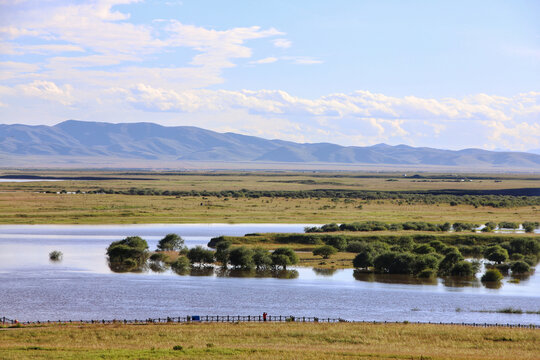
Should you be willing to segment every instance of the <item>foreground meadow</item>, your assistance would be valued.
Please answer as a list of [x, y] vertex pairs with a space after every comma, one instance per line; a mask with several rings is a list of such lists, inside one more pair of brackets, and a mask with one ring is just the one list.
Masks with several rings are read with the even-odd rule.
[[314, 323], [234, 323], [204, 324], [111, 325], [57, 325], [35, 328], [17, 328], [0, 330], [0, 351], [2, 359], [30, 358], [35, 359], [92, 359], [96, 358], [117, 359], [145, 359], [204, 358], [221, 359], [229, 358], [242, 359], [343, 359], [347, 358], [364, 359], [374, 358], [383, 359], [538, 359], [538, 349], [540, 345], [540, 330], [495, 327], [483, 328], [444, 325], [336, 323], [332, 324]]

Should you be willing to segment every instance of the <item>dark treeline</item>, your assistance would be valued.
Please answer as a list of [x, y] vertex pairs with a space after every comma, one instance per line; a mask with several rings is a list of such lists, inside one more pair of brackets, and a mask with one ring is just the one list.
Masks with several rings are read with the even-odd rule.
[[[377, 221], [362, 221], [364, 222], [344, 223], [340, 224], [332, 223], [319, 226], [307, 227], [303, 228], [306, 233], [319, 233], [345, 231], [360, 232], [383, 231], [400, 231], [404, 230], [442, 232], [446, 232], [453, 230], [457, 232], [466, 231], [473, 231], [481, 226], [479, 224], [460, 222], [456, 222], [452, 224], [448, 222], [442, 224], [436, 223], [430, 223], [418, 221], [412, 221], [400, 223], [388, 223]], [[498, 223], [488, 221], [482, 229], [483, 232], [491, 232], [497, 228], [502, 229], [519, 229], [520, 223], [503, 221]], [[527, 232], [532, 232], [540, 226], [540, 222], [523, 222], [523, 229]]]
[[[119, 194], [126, 195], [194, 197], [208, 196], [232, 198], [277, 198], [300, 199], [318, 198], [345, 199], [368, 201], [379, 200], [395, 200], [398, 205], [405, 204], [436, 204], [443, 203], [453, 205], [471, 205], [476, 207], [485, 206], [500, 208], [540, 205], [540, 189], [519, 189], [497, 190], [497, 194], [492, 194], [492, 190], [469, 190], [405, 191], [376, 191], [329, 189], [322, 189], [291, 191], [265, 190], [249, 190], [245, 189], [237, 190], [209, 191], [181, 191], [133, 188], [126, 190], [102, 189], [85, 191], [89, 194]], [[79, 189], [75, 192], [82, 193]]]

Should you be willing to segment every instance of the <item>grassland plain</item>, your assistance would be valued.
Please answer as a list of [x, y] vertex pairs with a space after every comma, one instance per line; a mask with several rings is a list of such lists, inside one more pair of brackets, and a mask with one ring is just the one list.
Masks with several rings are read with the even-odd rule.
[[81, 178], [95, 177], [101, 180], [74, 180], [55, 182], [0, 183], [0, 224], [59, 224], [168, 223], [207, 223], [211, 222], [234, 223], [321, 223], [366, 220], [376, 220], [388, 222], [416, 221], [439, 222], [471, 221], [481, 223], [489, 221], [536, 221], [540, 216], [540, 206], [493, 207], [443, 203], [429, 204], [392, 200], [339, 199], [324, 197], [296, 198], [272, 197], [251, 198], [247, 197], [147, 195], [97, 194], [84, 194], [102, 189], [125, 192], [134, 189], [145, 191], [207, 191], [211, 192], [227, 190], [236, 191], [243, 189], [258, 191], [308, 191], [320, 189], [334, 189], [364, 191], [414, 191], [445, 190], [458, 191], [520, 189], [538, 189], [540, 182], [540, 176], [528, 175], [447, 175], [423, 174], [417, 178], [404, 177], [400, 174], [342, 173], [272, 173], [250, 172], [211, 173], [107, 172], [21, 172], [4, 170], [0, 175], [30, 175]]
[[0, 330], [0, 352], [2, 359], [19, 359], [23, 358], [42, 359], [92, 359], [96, 358], [117, 359], [171, 359], [175, 358], [250, 359], [372, 359], [538, 359], [538, 350], [540, 343], [540, 331], [531, 329], [494, 327], [482, 328], [463, 326], [416, 324], [388, 324], [338, 323], [331, 324], [317, 323], [205, 323], [199, 324], [113, 325], [57, 325], [42, 327]]

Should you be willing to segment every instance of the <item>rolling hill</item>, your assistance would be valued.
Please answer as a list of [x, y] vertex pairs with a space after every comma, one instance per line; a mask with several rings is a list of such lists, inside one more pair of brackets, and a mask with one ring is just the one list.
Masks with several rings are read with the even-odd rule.
[[511, 152], [497, 152], [478, 149], [466, 149], [457, 151], [402, 145], [393, 146], [382, 144], [364, 147], [350, 146], [343, 146], [327, 143], [300, 143], [278, 140], [272, 140], [232, 133], [221, 133], [190, 126], [167, 127], [151, 123], [126, 123], [118, 124], [69, 120], [53, 126], [0, 125], [0, 160], [7, 164], [11, 158], [28, 159], [34, 157], [53, 160], [59, 158], [76, 163], [82, 159], [124, 159], [152, 161], [206, 161], [278, 163], [314, 163], [427, 166], [474, 167], [503, 169], [512, 168], [540, 169], [540, 155], [531, 153]]

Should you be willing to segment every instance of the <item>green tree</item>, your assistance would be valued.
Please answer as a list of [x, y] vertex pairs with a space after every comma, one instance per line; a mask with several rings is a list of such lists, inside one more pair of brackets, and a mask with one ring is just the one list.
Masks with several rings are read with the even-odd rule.
[[232, 266], [236, 268], [249, 269], [253, 268], [255, 265], [253, 259], [253, 251], [244, 246], [234, 248], [230, 250], [229, 257], [229, 262]]
[[222, 264], [223, 267], [226, 267], [229, 261], [230, 251], [231, 241], [227, 240], [221, 240], [223, 241], [219, 241], [216, 245], [215, 259]]
[[211, 250], [205, 249], [201, 246], [197, 246], [197, 247], [190, 249], [187, 255], [188, 258], [192, 264], [199, 264], [199, 267], [204, 266], [208, 264], [212, 264], [214, 260], [214, 252]]
[[452, 269], [451, 267], [450, 274], [453, 276], [465, 276], [467, 277], [474, 276], [475, 272], [474, 266], [470, 262], [462, 260], [453, 265]]
[[258, 271], [259, 270], [266, 269], [270, 267], [272, 264], [272, 258], [270, 254], [266, 249], [260, 248], [254, 248], [253, 251], [253, 261]]
[[530, 266], [524, 261], [516, 261], [512, 263], [510, 268], [513, 274], [519, 274], [528, 273], [530, 270]]
[[184, 241], [179, 235], [172, 233], [171, 234], [167, 234], [164, 238], [159, 241], [157, 247], [158, 251], [181, 251], [184, 247]]
[[493, 261], [499, 264], [508, 260], [509, 256], [507, 250], [498, 245], [494, 245], [486, 249], [485, 254], [485, 256], [488, 260]]
[[353, 260], [353, 266], [358, 269], [366, 269], [370, 267], [374, 266], [374, 253], [369, 251], [364, 251], [359, 253], [358, 253], [354, 259]]
[[290, 248], [286, 247], [282, 247], [275, 250], [274, 251], [271, 256], [273, 265], [277, 267], [282, 267], [284, 271], [288, 265], [293, 265], [298, 262], [298, 258], [295, 252]]
[[130, 236], [132, 237], [127, 237], [122, 240], [113, 242], [108, 247], [106, 252], [111, 270], [119, 272], [128, 271], [138, 271], [145, 265], [149, 255], [147, 242], [143, 239], [137, 236]]
[[184, 256], [179, 256], [176, 261], [171, 264], [171, 268], [174, 272], [178, 274], [183, 275], [189, 272], [191, 266], [190, 262], [188, 258]]
[[336, 254], [337, 253], [337, 249], [332, 246], [328, 245], [325, 245], [318, 247], [313, 250], [313, 255], [316, 256], [322, 256], [323, 259], [327, 259], [332, 255]]

